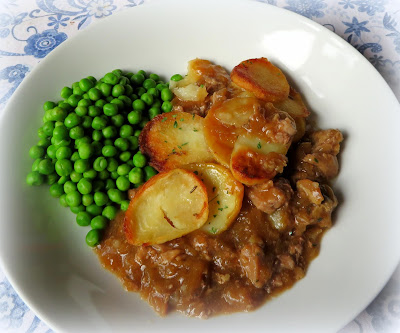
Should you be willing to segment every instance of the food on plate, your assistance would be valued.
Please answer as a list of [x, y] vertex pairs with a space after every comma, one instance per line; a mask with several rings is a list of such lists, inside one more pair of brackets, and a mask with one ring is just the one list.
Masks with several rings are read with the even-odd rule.
[[149, 120], [164, 112], [171, 112], [173, 93], [157, 74], [148, 74], [142, 70], [135, 74], [118, 70], [113, 70], [97, 81], [92, 75], [63, 88], [60, 94], [61, 100], [57, 103], [50, 101], [44, 103], [43, 125], [38, 130], [39, 142], [28, 150], [30, 157], [34, 159], [31, 172], [26, 176], [26, 182], [30, 185], [40, 185], [44, 183], [50, 185], [50, 194], [59, 199], [62, 206], [69, 207], [76, 216], [77, 225], [91, 227], [85, 240], [89, 246], [96, 246], [101, 239], [102, 232], [107, 226], [110, 220], [114, 219], [119, 209], [127, 210], [129, 204], [128, 197], [128, 189], [138, 187], [158, 172], [149, 165], [147, 157], [139, 151], [139, 135]]
[[332, 214], [338, 203], [329, 182], [339, 173], [338, 155], [343, 137], [338, 129], [319, 130], [306, 121], [310, 113], [300, 93], [290, 85], [282, 71], [265, 58], [244, 60], [229, 73], [222, 67], [202, 58], [189, 61], [187, 75], [174, 74], [169, 83], [172, 112], [157, 116], [145, 125], [138, 142], [144, 159], [160, 173], [138, 187], [129, 189], [130, 204], [126, 213], [122, 212], [104, 229], [104, 236], [95, 250], [103, 266], [118, 276], [127, 290], [139, 292], [161, 317], [175, 310], [190, 316], [204, 318], [219, 314], [253, 310], [291, 286], [305, 275], [309, 264], [318, 254], [322, 236], [332, 225]]
[[165, 243], [167, 241], [180, 237], [200, 228], [206, 223], [209, 215], [209, 206], [206, 186], [194, 173], [178, 168], [169, 171], [161, 173], [153, 177], [141, 187], [135, 195], [126, 212], [124, 228], [127, 241], [134, 245], [149, 245]]

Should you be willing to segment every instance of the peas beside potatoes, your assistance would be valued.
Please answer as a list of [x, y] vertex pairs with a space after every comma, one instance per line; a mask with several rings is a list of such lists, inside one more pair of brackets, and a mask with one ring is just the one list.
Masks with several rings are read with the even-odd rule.
[[[91, 76], [64, 87], [60, 91], [60, 102], [46, 101], [43, 106], [44, 113], [43, 124], [38, 130], [39, 142], [30, 148], [29, 155], [34, 160], [31, 171], [26, 178], [27, 184], [34, 186], [45, 184], [51, 185], [49, 189], [51, 195], [59, 200], [61, 205], [70, 208], [76, 215], [76, 222], [79, 226], [91, 228], [86, 237], [86, 244], [92, 247], [97, 245], [101, 241], [102, 231], [117, 214], [118, 210], [126, 211], [129, 204], [127, 190], [138, 187], [158, 172], [148, 164], [146, 157], [139, 151], [138, 137], [142, 129], [148, 121], [163, 112], [171, 112], [173, 94], [166, 83], [160, 80], [159, 76], [153, 73], [148, 75], [142, 69], [135, 74], [117, 70], [108, 73], [98, 80]], [[170, 79], [178, 80], [182, 77], [177, 74]]]

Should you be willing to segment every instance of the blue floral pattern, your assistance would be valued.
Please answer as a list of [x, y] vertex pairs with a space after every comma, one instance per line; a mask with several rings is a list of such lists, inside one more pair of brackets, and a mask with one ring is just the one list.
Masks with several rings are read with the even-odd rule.
[[[137, 6], [151, 0], [0, 0], [0, 112], [16, 89], [33, 67], [63, 42], [91, 24], [122, 10]], [[400, 2], [396, 0], [257, 0], [260, 2], [284, 8], [314, 20], [339, 35], [366, 57], [384, 77], [400, 100]], [[340, 331], [340, 333], [368, 332], [391, 333], [400, 332], [400, 266], [390, 282], [370, 306], [352, 322]], [[15, 292], [0, 270], [0, 330], [12, 333], [51, 333], [52, 331], [32, 313]]]

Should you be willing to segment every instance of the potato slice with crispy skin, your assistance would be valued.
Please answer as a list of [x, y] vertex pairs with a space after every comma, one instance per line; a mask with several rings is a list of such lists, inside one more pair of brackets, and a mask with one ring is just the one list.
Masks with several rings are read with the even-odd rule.
[[145, 125], [141, 133], [139, 139], [140, 150], [150, 158], [150, 164], [159, 171], [167, 171], [190, 163], [213, 162], [214, 158], [209, 151], [204, 139], [203, 128], [204, 119], [199, 116], [185, 112], [172, 112], [158, 115]]
[[183, 169], [175, 169], [168, 172], [161, 173], [153, 177], [141, 187], [131, 202], [125, 215], [124, 226], [125, 233], [127, 241], [133, 245], [152, 244], [159, 244], [182, 236], [202, 227], [208, 218], [208, 201], [207, 190], [203, 182], [191, 172]]
[[207, 221], [201, 229], [211, 234], [218, 234], [227, 229], [239, 214], [242, 204], [244, 189], [243, 185], [233, 177], [229, 169], [217, 164], [209, 163], [198, 163], [185, 166], [184, 168], [193, 172], [203, 181], [207, 189], [209, 209], [209, 216]]
[[274, 106], [280, 110], [287, 112], [290, 115], [294, 118], [299, 117], [305, 117], [309, 116], [310, 113], [304, 103], [301, 96], [295, 89], [291, 87], [290, 92], [288, 98], [280, 102], [276, 103], [274, 103]]
[[[284, 145], [276, 143], [268, 143], [254, 137], [239, 137], [235, 144], [231, 157], [230, 168], [233, 176], [242, 183], [249, 186], [255, 185], [271, 179], [277, 174], [282, 172], [287, 163], [287, 159], [285, 155], [287, 151], [287, 147]], [[254, 147], [256, 145], [256, 150]]]
[[253, 93], [256, 97], [269, 102], [277, 102], [282, 101], [288, 98], [290, 87], [288, 82], [285, 76], [280, 69], [271, 63], [265, 58], [259, 58], [255, 59], [250, 59], [242, 62], [233, 69], [231, 73], [231, 78], [234, 83], [243, 88]]

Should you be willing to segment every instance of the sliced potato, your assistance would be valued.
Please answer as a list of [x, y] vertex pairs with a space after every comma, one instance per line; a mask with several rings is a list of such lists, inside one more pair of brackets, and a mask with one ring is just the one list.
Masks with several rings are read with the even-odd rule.
[[281, 110], [286, 112], [290, 115], [295, 118], [298, 117], [305, 117], [309, 116], [310, 113], [304, 103], [301, 96], [295, 89], [291, 87], [290, 92], [288, 98], [280, 102], [276, 103], [274, 103], [275, 107]]
[[184, 101], [204, 101], [204, 100], [208, 94], [206, 89], [203, 85], [202, 87], [192, 83], [186, 86], [182, 87], [177, 87], [173, 89], [171, 89], [176, 96], [180, 99]]
[[277, 102], [282, 101], [288, 98], [290, 87], [288, 82], [285, 76], [280, 69], [271, 63], [265, 58], [259, 58], [255, 59], [250, 59], [242, 62], [233, 69], [231, 73], [231, 78], [234, 83], [243, 88], [253, 93], [256, 97], [269, 102]]
[[150, 244], [159, 244], [182, 236], [202, 227], [208, 218], [208, 201], [207, 190], [203, 182], [191, 172], [183, 169], [175, 169], [170, 171], [161, 173], [153, 177], [141, 187], [132, 200], [125, 215], [124, 227], [126, 236], [128, 242], [135, 245]]
[[211, 162], [215, 161], [212, 155], [209, 151], [204, 138], [203, 128], [204, 118], [184, 112], [171, 112], [159, 115], [146, 124], [140, 135], [139, 140], [140, 150], [150, 158], [150, 164], [159, 171], [167, 171], [190, 163]]
[[184, 168], [193, 172], [203, 181], [207, 189], [209, 209], [209, 216], [207, 221], [201, 229], [211, 234], [218, 234], [227, 229], [239, 214], [242, 204], [244, 189], [243, 185], [234, 178], [229, 170], [221, 165], [209, 163], [205, 164], [200, 163], [198, 164], [191, 164], [184, 167]]
[[296, 133], [293, 138], [293, 142], [298, 142], [304, 136], [306, 129], [306, 122], [305, 118], [301, 117], [298, 117], [294, 118], [296, 125]]
[[[249, 186], [255, 185], [271, 179], [277, 174], [282, 172], [287, 163], [287, 159], [285, 155], [287, 151], [286, 147], [279, 144], [263, 142], [259, 139], [248, 137], [239, 137], [234, 146], [231, 157], [230, 168], [233, 176], [242, 183]], [[254, 149], [254, 145], [256, 145], [257, 149]]]

